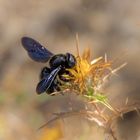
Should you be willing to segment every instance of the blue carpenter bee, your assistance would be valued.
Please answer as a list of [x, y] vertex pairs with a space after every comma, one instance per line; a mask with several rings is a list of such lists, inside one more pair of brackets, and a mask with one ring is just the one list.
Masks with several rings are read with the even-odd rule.
[[72, 68], [76, 65], [76, 61], [75, 57], [71, 54], [70, 53], [62, 54], [57, 54], [55, 55], [44, 47], [38, 42], [31, 38], [27, 37], [23, 37], [21, 40], [22, 44], [24, 48], [27, 52], [31, 59], [32, 59], [35, 61], [44, 63], [49, 61], [49, 66], [51, 67], [44, 67], [41, 72], [40, 77], [40, 81], [37, 86], [36, 89], [37, 94], [41, 94], [41, 93], [45, 92], [49, 94], [53, 93], [55, 91], [60, 91], [60, 89], [59, 85], [61, 85], [60, 81], [56, 78], [58, 77], [62, 80], [64, 81], [68, 81], [66, 79], [62, 78], [62, 76], [64, 73], [68, 73], [67, 68]]

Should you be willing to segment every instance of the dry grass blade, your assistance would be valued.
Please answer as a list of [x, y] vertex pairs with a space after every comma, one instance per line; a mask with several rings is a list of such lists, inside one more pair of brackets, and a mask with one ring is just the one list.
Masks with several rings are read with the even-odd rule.
[[71, 116], [78, 116], [76, 115], [85, 116], [87, 115], [87, 111], [86, 110], [78, 111], [73, 111], [75, 110], [67, 112], [53, 113], [54, 116], [55, 114], [55, 117], [47, 122], [38, 129], [39, 130], [50, 124], [59, 119], [63, 119]]

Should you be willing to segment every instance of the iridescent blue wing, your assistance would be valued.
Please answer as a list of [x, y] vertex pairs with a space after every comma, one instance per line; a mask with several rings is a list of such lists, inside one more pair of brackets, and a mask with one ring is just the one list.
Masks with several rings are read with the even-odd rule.
[[54, 81], [58, 73], [61, 69], [61, 66], [57, 67], [56, 69], [52, 70], [52, 72], [40, 81], [37, 86], [36, 89], [37, 94], [40, 94], [46, 91], [47, 93], [47, 89], [48, 91]]
[[27, 37], [23, 37], [21, 40], [23, 46], [28, 53], [28, 54], [30, 57], [31, 58], [34, 60], [38, 62], [46, 62], [50, 59], [49, 58], [54, 54], [49, 51], [38, 42], [31, 38]]

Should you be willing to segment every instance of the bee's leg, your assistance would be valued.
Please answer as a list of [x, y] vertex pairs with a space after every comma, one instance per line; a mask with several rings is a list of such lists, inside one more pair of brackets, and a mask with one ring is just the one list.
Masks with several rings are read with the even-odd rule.
[[54, 84], [54, 88], [56, 91], [60, 91], [61, 89], [59, 85], [60, 85], [60, 82], [56, 79], [55, 78]]
[[59, 91], [59, 94], [64, 95], [62, 91], [63, 91], [61, 88], [62, 83], [57, 80], [57, 82], [55, 84], [55, 89], [58, 93]]
[[61, 91], [61, 88], [57, 85], [55, 85], [55, 90], [57, 91]]
[[64, 71], [63, 72], [63, 73], [59, 75], [60, 80], [64, 81], [65, 82], [69, 82], [71, 80], [66, 78], [62, 75], [70, 75], [70, 72], [66, 70]]
[[47, 94], [51, 94], [55, 91], [54, 84], [53, 82], [52, 84], [46, 92]]

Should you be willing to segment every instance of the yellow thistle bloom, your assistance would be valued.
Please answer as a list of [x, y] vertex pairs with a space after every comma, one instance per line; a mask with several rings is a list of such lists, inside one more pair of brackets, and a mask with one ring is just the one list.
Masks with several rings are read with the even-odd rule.
[[93, 88], [93, 89], [99, 86], [102, 82], [103, 77], [106, 76], [107, 72], [110, 68], [111, 66], [111, 62], [107, 62], [103, 57], [100, 57], [95, 59], [90, 62], [90, 55], [89, 50], [85, 50], [82, 56], [77, 56], [76, 59], [77, 63], [75, 67], [71, 69], [68, 69], [68, 70], [70, 73], [70, 75], [63, 75], [64, 77], [68, 79], [72, 79], [72, 82], [71, 80], [70, 85], [72, 85], [72, 89], [73, 88], [80, 91], [82, 94], [86, 91], [89, 86]]
[[82, 56], [80, 56], [79, 51], [79, 46], [78, 33], [76, 36], [76, 42], [77, 54], [76, 61], [77, 63], [75, 67], [70, 69], [66, 69], [70, 72], [68, 74], [64, 74], [63, 76], [64, 78], [69, 80], [69, 82], [64, 83], [63, 86], [64, 89], [68, 89], [76, 90], [76, 93], [80, 93], [85, 97], [87, 98], [89, 102], [94, 103], [100, 103], [107, 107], [109, 109], [115, 112], [116, 114], [116, 110], [108, 103], [108, 100], [106, 96], [102, 94], [100, 89], [106, 79], [112, 75], [114, 73], [126, 65], [126, 63], [125, 63], [119, 67], [113, 70], [111, 69], [112, 62], [107, 60], [107, 55], [104, 56], [106, 57], [99, 57], [91, 61], [90, 58], [90, 50], [88, 49], [85, 50]]

